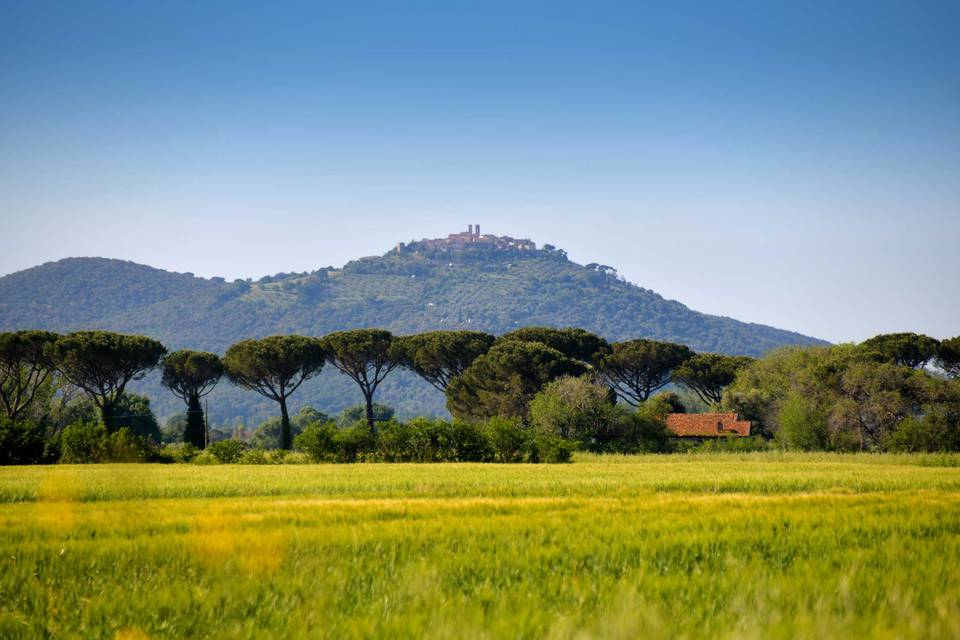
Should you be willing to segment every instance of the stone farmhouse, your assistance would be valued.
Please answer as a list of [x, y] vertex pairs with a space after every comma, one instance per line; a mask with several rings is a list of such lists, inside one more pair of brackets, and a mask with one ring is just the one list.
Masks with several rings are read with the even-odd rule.
[[751, 421], [739, 421], [737, 413], [715, 413], [689, 414], [673, 413], [666, 416], [666, 425], [671, 435], [680, 438], [691, 438], [746, 437], [750, 435]]

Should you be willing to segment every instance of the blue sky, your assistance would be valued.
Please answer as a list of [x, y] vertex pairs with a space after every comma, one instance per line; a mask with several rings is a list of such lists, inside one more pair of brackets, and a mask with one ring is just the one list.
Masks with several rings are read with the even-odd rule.
[[306, 270], [384, 251], [399, 240], [440, 236], [478, 222], [486, 232], [526, 237], [564, 247], [574, 260], [614, 265], [629, 280], [704, 311], [780, 326], [836, 341], [859, 340], [882, 331], [918, 330], [940, 337], [960, 334], [960, 8], [957, 2], [562, 2], [217, 3], [175, 2], [2, 2], [0, 6], [0, 274], [67, 256], [94, 255], [129, 259], [168, 269], [234, 278]]

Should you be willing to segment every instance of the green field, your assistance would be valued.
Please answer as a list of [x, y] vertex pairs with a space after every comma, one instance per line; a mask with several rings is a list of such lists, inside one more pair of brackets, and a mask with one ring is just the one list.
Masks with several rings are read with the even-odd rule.
[[0, 468], [0, 638], [18, 637], [552, 637], [748, 637], [960, 637], [960, 456], [784, 455], [768, 454], [581, 458], [573, 465], [317, 465], [263, 466], [115, 465]]

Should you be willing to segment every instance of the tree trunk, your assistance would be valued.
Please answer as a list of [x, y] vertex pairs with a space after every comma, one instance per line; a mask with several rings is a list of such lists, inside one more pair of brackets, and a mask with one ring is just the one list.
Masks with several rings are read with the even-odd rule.
[[366, 416], [368, 427], [371, 432], [375, 432], [375, 425], [372, 405], [373, 403], [372, 397], [372, 393], [368, 393], [367, 391], [364, 391], [364, 394], [366, 406]]
[[281, 416], [281, 449], [288, 450], [292, 448], [292, 438], [289, 417], [286, 402], [286, 397], [282, 396], [280, 400]]
[[103, 405], [100, 407], [101, 419], [105, 428], [106, 428], [108, 432], [114, 432], [114, 406], [110, 403], [104, 401]]

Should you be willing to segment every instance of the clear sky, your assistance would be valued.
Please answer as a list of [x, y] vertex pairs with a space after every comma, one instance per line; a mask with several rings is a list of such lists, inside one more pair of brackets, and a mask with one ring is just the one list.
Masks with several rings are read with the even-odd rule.
[[111, 256], [206, 276], [244, 277], [313, 269], [388, 250], [398, 240], [442, 236], [478, 222], [485, 232], [524, 237], [565, 248], [573, 260], [613, 265], [628, 279], [699, 310], [787, 328], [835, 341], [859, 340], [879, 332], [914, 329], [939, 337], [960, 334], [960, 2], [916, 2], [517, 2], [57, 2], [0, 0], [0, 275], [66, 256]]

